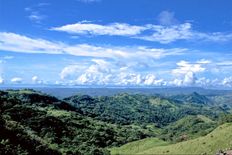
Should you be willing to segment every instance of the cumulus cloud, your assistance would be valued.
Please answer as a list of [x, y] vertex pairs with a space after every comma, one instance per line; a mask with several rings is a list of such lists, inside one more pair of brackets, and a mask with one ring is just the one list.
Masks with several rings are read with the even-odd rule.
[[15, 77], [11, 79], [11, 82], [17, 84], [22, 83], [23, 79], [22, 81], [22, 78], [19, 77]]
[[183, 82], [183, 85], [194, 85], [197, 79], [194, 73], [193, 72], [189, 72], [185, 74]]
[[[182, 60], [176, 63], [177, 67], [177, 68], [172, 70], [172, 74], [177, 78], [174, 81], [170, 82], [171, 84], [179, 86], [183, 85], [184, 86], [191, 86], [196, 84], [198, 79], [196, 76], [196, 73], [200, 73], [206, 71], [206, 65], [211, 63], [211, 61], [209, 60], [202, 59], [195, 62], [191, 63], [187, 61]], [[202, 81], [198, 81], [198, 85], [201, 82], [203, 85], [203, 79], [200, 80]]]
[[222, 85], [228, 87], [232, 87], [232, 77], [225, 77], [222, 82]]
[[43, 82], [43, 80], [40, 80], [38, 76], [33, 76], [32, 78], [32, 82], [36, 84], [42, 84]]
[[151, 74], [141, 74], [131, 70], [131, 68], [127, 66], [123, 66], [121, 67], [116, 64], [118, 63], [114, 63], [101, 59], [92, 59], [92, 63], [87, 67], [84, 68], [86, 69], [78, 70], [67, 70], [66, 67], [61, 71], [61, 80], [63, 77], [63, 73], [64, 71], [68, 71], [69, 77], [73, 77], [68, 79], [71, 84], [83, 84], [88, 85], [92, 84], [99, 85], [130, 85], [157, 86], [164, 85], [164, 83], [163, 79], [157, 79], [155, 75]]
[[99, 85], [110, 84], [113, 82], [113, 78], [114, 78], [112, 74], [114, 74], [115, 71], [114, 70], [115, 66], [109, 62], [106, 61], [102, 59], [92, 59], [92, 64], [87, 67], [84, 71], [82, 71], [81, 75], [77, 77], [76, 82], [78, 84], [95, 84]]
[[170, 84], [168, 85], [181, 86], [182, 86], [183, 82], [183, 80], [179, 79], [175, 79], [172, 81], [167, 82]]
[[187, 61], [182, 60], [176, 63], [177, 67], [177, 68], [172, 70], [172, 73], [175, 75], [186, 74], [190, 72], [195, 73], [202, 72], [206, 70], [206, 69], [203, 65], [211, 63], [209, 62], [211, 61], [201, 60], [194, 63], [191, 63]]
[[68, 65], [70, 66], [66, 66], [65, 69], [64, 67], [60, 74], [61, 79], [64, 79], [62, 80], [72, 78], [74, 76], [80, 71], [80, 67], [77, 65]]
[[141, 85], [143, 81], [141, 74], [131, 73], [123, 73], [119, 74], [119, 78], [118, 76], [119, 79], [117, 83], [117, 84], [122, 85]]
[[[177, 68], [171, 71], [174, 79], [170, 78], [164, 79], [158, 77], [153, 73], [149, 71], [142, 72], [134, 68], [136, 64], [120, 64], [116, 61], [108, 61], [105, 59], [92, 59], [90, 64], [84, 64], [81, 68], [81, 65], [70, 65], [65, 67], [61, 72], [60, 77], [63, 81], [73, 85], [111, 85], [134, 86], [192, 86], [204, 86], [204, 87], [220, 85], [222, 86], [222, 81], [217, 81], [210, 79], [208, 79], [203, 76], [197, 77], [197, 74], [207, 71], [207, 67], [211, 62], [210, 60], [202, 59], [192, 62], [184, 61], [184, 60], [177, 62]], [[224, 87], [228, 83], [229, 79], [224, 79]]]
[[218, 80], [214, 80], [216, 79], [212, 80], [208, 79], [209, 78], [202, 77], [200, 78], [199, 78], [195, 81], [196, 85], [202, 87], [215, 86], [219, 84]]
[[197, 74], [207, 71], [207, 67], [211, 62], [210, 60], [202, 59], [192, 62], [184, 61], [184, 60], [177, 62], [177, 68], [172, 70], [173, 77], [162, 79], [161, 77], [157, 77], [155, 73], [147, 72], [142, 72], [134, 70], [134, 66], [126, 64], [120, 64], [116, 61], [109, 61], [106, 59], [92, 59], [90, 64], [84, 64], [81, 68], [81, 65], [75, 65], [77, 64], [66, 66], [61, 72], [60, 77], [63, 83], [74, 85], [109, 85], [132, 86], [189, 86], [210, 87], [214, 86], [227, 87], [232, 87], [232, 78], [230, 77], [226, 78], [222, 80], [214, 79], [209, 79], [203, 76], [205, 74]]

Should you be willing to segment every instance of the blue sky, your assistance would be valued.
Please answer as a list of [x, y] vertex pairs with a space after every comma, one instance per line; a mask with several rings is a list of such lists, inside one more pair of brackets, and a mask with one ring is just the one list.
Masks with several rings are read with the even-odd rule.
[[191, 86], [232, 88], [232, 1], [226, 0], [138, 0], [58, 0], [20, 0], [0, 0], [0, 84], [34, 84], [83, 85], [162, 86]]

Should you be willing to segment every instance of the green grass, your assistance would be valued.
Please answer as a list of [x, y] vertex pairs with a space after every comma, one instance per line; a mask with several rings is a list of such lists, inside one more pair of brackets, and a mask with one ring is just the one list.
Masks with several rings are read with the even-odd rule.
[[[161, 142], [157, 140], [157, 144], [155, 141], [151, 142], [149, 142], [155, 139], [146, 139], [142, 141], [139, 141], [127, 144], [118, 148], [112, 148], [111, 150], [111, 154], [187, 154], [214, 154], [220, 149], [232, 148], [232, 123], [228, 123], [223, 125], [222, 125], [217, 128], [212, 132], [205, 136], [191, 140], [186, 141], [177, 143], [175, 144], [163, 145], [166, 142]], [[139, 147], [140, 151], [135, 149]], [[149, 147], [146, 145], [150, 143]], [[140, 142], [141, 146], [138, 146]], [[160, 143], [162, 144], [161, 146]]]
[[206, 123], [212, 123], [215, 122], [211, 119], [203, 115], [197, 115], [197, 118], [199, 118]]
[[110, 149], [111, 150], [111, 154], [137, 154], [135, 153], [140, 152], [153, 148], [151, 147], [159, 146], [168, 145], [168, 143], [164, 141], [160, 140], [157, 138], [147, 138], [145, 139], [129, 143], [117, 148], [117, 147]]
[[173, 107], [177, 107], [171, 103], [167, 100], [159, 98], [152, 98], [148, 100], [150, 101], [149, 102], [154, 105], [165, 105]]

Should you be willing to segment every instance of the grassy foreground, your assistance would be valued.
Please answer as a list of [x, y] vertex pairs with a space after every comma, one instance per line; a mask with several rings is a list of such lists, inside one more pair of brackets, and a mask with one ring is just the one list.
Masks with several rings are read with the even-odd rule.
[[225, 124], [220, 126], [214, 130], [214, 131], [207, 135], [203, 137], [198, 138], [174, 144], [168, 144], [160, 140], [153, 138], [151, 138], [134, 142], [130, 143], [129, 143], [118, 148], [113, 148], [110, 150], [112, 155], [113, 154], [187, 154], [214, 154], [220, 149], [232, 148], [232, 123], [227, 123]]

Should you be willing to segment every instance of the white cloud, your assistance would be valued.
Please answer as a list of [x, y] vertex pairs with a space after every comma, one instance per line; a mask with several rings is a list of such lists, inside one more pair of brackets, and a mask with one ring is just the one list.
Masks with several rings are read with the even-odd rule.
[[102, 59], [92, 59], [92, 64], [87, 67], [86, 69], [82, 70], [82, 71], [81, 75], [77, 76], [76, 81], [74, 81], [78, 84], [96, 84], [98, 85], [111, 84], [112, 81], [113, 83], [113, 78], [112, 74], [116, 71], [113, 71], [115, 67], [114, 65], [109, 62], [106, 61]]
[[144, 82], [145, 85], [152, 85], [156, 79], [155, 75], [151, 74], [147, 74], [149, 75], [146, 75]]
[[122, 85], [141, 85], [143, 81], [142, 76], [141, 78], [141, 74], [131, 73], [120, 73], [118, 79], [117, 84]]
[[110, 63], [102, 59], [92, 59], [91, 62], [91, 64], [87, 66], [85, 65], [75, 65], [77, 64], [67, 66], [62, 70], [60, 74], [60, 78], [63, 80], [67, 80], [73, 84], [103, 84], [111, 82], [109, 81], [110, 75], [114, 66]]
[[80, 22], [78, 23], [66, 25], [59, 27], [54, 27], [49, 30], [51, 30], [67, 32], [73, 34], [80, 34], [99, 35], [109, 35], [126, 36], [132, 36], [140, 34], [140, 33], [148, 28], [140, 26], [135, 26], [123, 23], [114, 23], [106, 25], [95, 24], [83, 22]]
[[68, 65], [70, 66], [66, 66], [65, 69], [64, 67], [60, 74], [60, 76], [62, 80], [71, 78], [77, 74], [75, 73], [79, 73], [80, 69], [81, 68], [77, 65]]
[[[59, 27], [54, 27], [49, 30], [61, 31], [73, 34], [88, 35], [97, 35], [124, 36], [128, 36], [134, 38], [163, 43], [169, 43], [178, 40], [183, 40], [190, 39], [193, 35], [192, 31], [191, 30], [191, 25], [190, 23], [186, 23], [178, 25], [172, 25], [168, 26], [158, 25], [149, 24], [141, 26], [134, 25], [130, 25], [125, 23], [114, 23], [106, 25], [94, 24], [92, 23], [81, 22], [74, 24], [70, 24]], [[148, 31], [152, 34], [150, 35], [144, 35], [143, 33], [144, 31]], [[172, 19], [164, 19], [167, 20], [162, 22], [172, 22], [170, 21], [166, 21]]]
[[13, 57], [15, 56], [6, 55], [8, 56], [4, 56], [3, 59], [8, 60], [15, 58]]
[[222, 85], [226, 87], [232, 87], [232, 77], [225, 77], [222, 81]]
[[162, 11], [158, 16], [158, 20], [161, 25], [172, 25], [177, 23], [177, 19], [173, 16], [175, 15], [174, 12], [166, 11]]
[[36, 84], [42, 84], [43, 82], [43, 80], [40, 80], [38, 76], [33, 76], [32, 78], [32, 82]]
[[31, 21], [38, 23], [39, 23], [46, 17], [42, 15], [38, 12], [34, 11], [32, 12], [31, 13], [28, 17]]
[[197, 63], [191, 63], [187, 61], [182, 60], [176, 63], [177, 64], [177, 68], [172, 70], [172, 73], [175, 75], [186, 74], [190, 72], [195, 73], [202, 72], [206, 70], [206, 69], [203, 65], [210, 63], [210, 61], [205, 61], [201, 60], [196, 62]]
[[[163, 85], [166, 83], [162, 80], [164, 79], [159, 79], [154, 76], [156, 75], [150, 74], [143, 74], [143, 75], [132, 70], [130, 67], [126, 66], [121, 67], [117, 65], [117, 63], [110, 62], [102, 59], [92, 59], [92, 64], [91, 64], [87, 67], [86, 67], [81, 70], [69, 70], [67, 74], [71, 75], [68, 77], [73, 77], [68, 79], [70, 84], [84, 84], [88, 85], [92, 84], [99, 85], [135, 85], [158, 86]], [[68, 67], [65, 67], [62, 71], [60, 75], [61, 75], [61, 79], [63, 78], [63, 74], [64, 70]]]
[[157, 79], [155, 75], [153, 74], [148, 74], [144, 76], [143, 83], [144, 85], [153, 86], [151, 85], [159, 86], [166, 85], [166, 82], [162, 79]]
[[56, 43], [41, 39], [35, 39], [31, 38], [21, 35], [13, 33], [4, 32], [0, 32], [0, 50], [12, 51], [16, 52], [29, 53], [43, 53], [56, 54], [60, 54], [64, 53], [62, 52], [63, 44], [61, 43]]
[[211, 87], [219, 86], [221, 85], [221, 81], [217, 79], [214, 79], [212, 80], [205, 77], [203, 77], [197, 78], [195, 74], [191, 72], [190, 72], [186, 74], [185, 74], [183, 78], [181, 79], [182, 78], [177, 78], [172, 81], [169, 81], [168, 83], [173, 86], [173, 85], [176, 86], [191, 86], [206, 87], [204, 88]]
[[3, 76], [2, 78], [0, 75], [0, 84], [3, 84], [4, 82]]
[[191, 72], [189, 72], [185, 74], [183, 82], [183, 85], [185, 85], [189, 86], [194, 85], [197, 79], [195, 75], [195, 73]]
[[78, 56], [95, 57], [102, 58], [125, 59], [158, 59], [170, 55], [177, 55], [183, 53], [188, 49], [175, 48], [171, 49], [154, 48], [150, 48], [142, 46], [127, 47], [107, 46], [97, 46], [85, 44], [70, 45], [60, 42], [54, 42], [38, 38], [29, 38], [29, 37], [13, 33], [0, 32], [0, 50], [12, 51], [16, 52], [29, 53], [36, 53], [59, 54], [68, 54]]
[[182, 77], [178, 77], [173, 80], [174, 81], [172, 81], [167, 82], [171, 85], [178, 86], [194, 86], [196, 84], [197, 78], [196, 79], [195, 73], [191, 72], [189, 72], [185, 73]]
[[228, 67], [232, 66], [232, 61], [224, 61], [220, 62], [217, 62], [216, 65], [219, 66], [228, 66]]
[[195, 81], [197, 86], [203, 87], [212, 86], [218, 85], [220, 83], [216, 80], [215, 82], [215, 80], [211, 80], [204, 77], [200, 77], [202, 78], [199, 78]]
[[197, 61], [196, 62], [196, 63], [201, 64], [210, 64], [212, 62], [210, 60], [202, 59]]
[[232, 33], [215, 32], [210, 33], [196, 32], [192, 32], [193, 35], [192, 39], [206, 41], [213, 42], [217, 43], [215, 42], [227, 42], [232, 40]]
[[85, 22], [80, 22], [73, 24], [68, 24], [63, 26], [50, 28], [50, 30], [66, 32], [71, 34], [86, 35], [98, 35], [121, 36], [126, 36], [131, 38], [135, 38], [149, 41], [158, 42], [162, 44], [166, 44], [180, 40], [200, 41], [221, 42], [226, 42], [232, 40], [232, 34], [230, 33], [216, 32], [206, 33], [193, 30], [191, 22], [185, 22], [181, 24], [173, 24], [177, 22], [175, 22], [174, 13], [166, 12], [164, 10], [159, 18], [161, 25], [148, 24], [144, 25], [132, 25], [125, 23], [113, 23], [102, 25], [84, 21]]
[[189, 23], [184, 23], [184, 24], [168, 26], [155, 25], [151, 25], [150, 28], [152, 32], [152, 34], [150, 35], [142, 35], [135, 38], [137, 38], [146, 40], [150, 41], [159, 42], [163, 44], [165, 44], [173, 42], [179, 40], [189, 40], [193, 37], [193, 33], [191, 31], [191, 24]]
[[38, 76], [33, 76], [32, 79], [33, 82], [36, 82], [38, 80]]
[[12, 84], [13, 83], [17, 83], [16, 84], [22, 83], [22, 78], [18, 77], [15, 77], [11, 79]]
[[178, 55], [186, 51], [188, 49], [180, 49], [176, 48], [172, 49], [165, 49], [151, 48], [139, 46], [131, 47], [108, 47], [94, 46], [86, 44], [81, 44], [79, 45], [67, 47], [63, 50], [67, 53], [78, 56], [87, 56], [94, 57], [107, 58], [111, 58], [116, 59], [114, 58], [127, 59], [146, 59], [148, 58], [153, 59], [157, 59], [170, 55]]
[[7, 62], [7, 60], [13, 59], [15, 57], [11, 56], [2, 56], [4, 57], [0, 57], [0, 64], [3, 64]]
[[173, 81], [169, 81], [170, 86], [171, 85], [178, 86], [182, 86], [183, 82], [183, 80], [179, 79], [174, 79]]
[[192, 63], [191, 63], [187, 61], [182, 60], [176, 63], [177, 67], [177, 68], [172, 70], [172, 74], [177, 78], [173, 79], [175, 80], [170, 82], [171, 85], [182, 86], [193, 86], [193, 85], [202, 83], [202, 85], [204, 81], [205, 82], [207, 81], [204, 79], [197, 80], [199, 79], [196, 76], [197, 73], [205, 72], [207, 69], [207, 65], [211, 63], [211, 61], [210, 60], [202, 59]]
[[27, 14], [28, 19], [29, 19], [33, 22], [37, 24], [40, 24], [42, 20], [43, 20], [48, 16], [46, 16], [42, 14], [41, 15], [42, 8], [44, 11], [44, 7], [46, 7], [50, 5], [49, 3], [39, 3], [36, 5], [34, 5], [30, 7], [27, 7], [24, 9], [25, 11], [28, 15]]
[[[108, 61], [105, 59], [92, 59], [91, 63], [82, 65], [82, 67], [77, 65], [69, 66], [65, 67], [61, 72], [60, 77], [63, 83], [74, 85], [110, 85], [133, 86], [195, 86], [210, 87], [215, 86], [228, 87], [232, 86], [232, 78], [226, 78], [222, 80], [215, 80], [205, 78], [207, 77], [202, 76], [198, 78], [196, 73], [201, 73], [207, 70], [205, 65], [207, 65], [212, 62], [209, 60], [201, 59], [193, 63], [185, 61], [179, 61], [177, 64], [179, 72], [174, 72], [173, 80], [170, 78], [164, 79], [156, 77], [155, 73], [137, 71], [133, 69], [133, 66], [129, 65], [118, 65], [118, 62], [114, 61]], [[66, 76], [62, 75], [65, 73]]]

